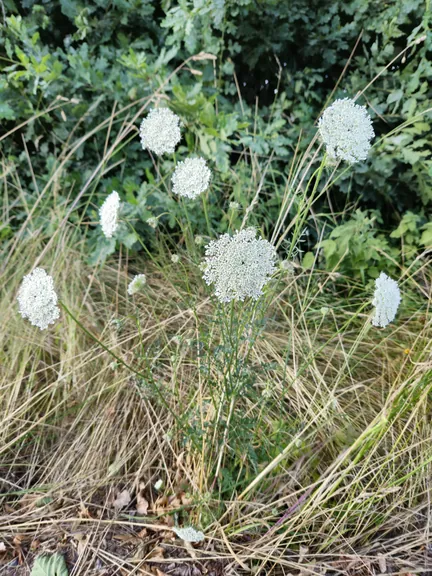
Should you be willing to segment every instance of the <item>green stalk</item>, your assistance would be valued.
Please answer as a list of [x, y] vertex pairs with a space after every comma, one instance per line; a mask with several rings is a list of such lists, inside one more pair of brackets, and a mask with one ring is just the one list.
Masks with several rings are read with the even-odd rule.
[[[139, 377], [147, 381], [148, 379], [145, 374], [137, 370], [120, 358], [93, 334], [77, 319], [63, 302], [59, 302], [60, 305], [69, 316], [83, 331], [87, 335], [118, 362]], [[173, 411], [167, 402], [164, 396], [156, 384], [152, 380], [153, 386], [164, 406], [174, 418], [178, 425], [180, 422], [177, 416]]]
[[208, 213], [207, 198], [207, 193], [203, 193], [201, 196], [202, 196], [202, 200], [203, 208], [204, 213], [207, 226], [208, 235], [211, 237], [212, 235], [212, 231]]
[[321, 178], [322, 172], [326, 163], [327, 155], [324, 154], [319, 167], [317, 168], [308, 182], [304, 194], [303, 201], [306, 200], [310, 183], [315, 177], [314, 187], [305, 207], [299, 211], [300, 215], [296, 221], [287, 259], [291, 258], [298, 239], [301, 235], [301, 231], [310, 209], [313, 203], [318, 186]]

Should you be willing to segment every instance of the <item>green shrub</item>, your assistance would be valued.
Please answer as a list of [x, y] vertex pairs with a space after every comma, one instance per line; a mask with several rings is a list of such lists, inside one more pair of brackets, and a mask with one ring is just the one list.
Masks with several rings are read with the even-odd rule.
[[[361, 100], [371, 111], [377, 136], [369, 161], [340, 176], [332, 191], [332, 208], [341, 214], [352, 201], [365, 213], [372, 209], [384, 235], [396, 230], [410, 212], [423, 222], [432, 198], [432, 173], [430, 113], [432, 67], [431, 63], [430, 6], [400, 0], [387, 4], [371, 0], [334, 1], [324, 7], [320, 1], [302, 0], [286, 3], [275, 0], [183, 0], [178, 3], [151, 0], [77, 1], [67, 0], [37, 2], [5, 0], [6, 24], [0, 31], [0, 118], [5, 131], [28, 122], [1, 144], [5, 164], [19, 165], [21, 185], [27, 192], [24, 198], [18, 194], [13, 199], [14, 224], [18, 226], [57, 166], [56, 159], [64, 144], [95, 131], [75, 152], [59, 176], [59, 202], [81, 190], [101, 158], [107, 132], [96, 127], [116, 111], [130, 105], [130, 115], [138, 110], [141, 100], [158, 90], [185, 122], [184, 139], [178, 153], [195, 152], [210, 160], [217, 171], [209, 208], [214, 233], [225, 231], [229, 202], [235, 200], [245, 207], [251, 202], [257, 185], [253, 156], [261, 168], [273, 152], [271, 167], [255, 214], [270, 232], [279, 212], [287, 171], [296, 149], [304, 152], [314, 133], [313, 124], [326, 102], [337, 97], [353, 96], [379, 75]], [[148, 245], [153, 235], [145, 221], [154, 215], [168, 227], [175, 243], [180, 215], [178, 204], [159, 192], [161, 182], [153, 180], [151, 159], [141, 151], [138, 138], [132, 138], [115, 152], [116, 164], [92, 185], [80, 204], [81, 213], [94, 222], [99, 199], [115, 188], [130, 203], [138, 234]], [[369, 240], [370, 255], [359, 256], [351, 243], [344, 259], [346, 270], [362, 276], [364, 267], [381, 265]], [[162, 86], [172, 71], [189, 57], [202, 51], [217, 57], [193, 61]], [[95, 259], [114, 251], [114, 245], [101, 244], [100, 231], [94, 230]], [[195, 233], [204, 233], [205, 221], [200, 208], [190, 214]], [[136, 236], [127, 230], [120, 239], [128, 248], [141, 249]], [[339, 249], [329, 257], [331, 242], [325, 244], [327, 266], [341, 253]], [[113, 122], [112, 134], [116, 134], [127, 115], [126, 111]], [[174, 160], [164, 160], [160, 173], [169, 174]], [[319, 234], [311, 227], [309, 249], [316, 243]], [[419, 238], [405, 256], [411, 258], [421, 245]], [[330, 209], [323, 200], [319, 208], [324, 214]], [[21, 132], [26, 143], [32, 170], [22, 143]], [[348, 60], [347, 72], [339, 78]], [[298, 144], [299, 129], [304, 131]], [[409, 44], [410, 48], [395, 59]], [[53, 200], [45, 199], [47, 208]], [[349, 59], [358, 38], [358, 45]]]

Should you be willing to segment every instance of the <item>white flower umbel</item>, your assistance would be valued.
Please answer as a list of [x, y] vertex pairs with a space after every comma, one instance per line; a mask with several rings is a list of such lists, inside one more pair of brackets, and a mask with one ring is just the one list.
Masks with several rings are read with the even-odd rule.
[[269, 280], [275, 269], [276, 250], [266, 239], [256, 238], [256, 229], [248, 228], [237, 232], [232, 236], [225, 234], [215, 241], [210, 242], [206, 248], [203, 266], [203, 277], [208, 285], [214, 285], [215, 294], [220, 302], [229, 302], [234, 299], [242, 301], [247, 297], [257, 300], [262, 294], [264, 286]]
[[133, 295], [142, 290], [142, 289], [146, 283], [146, 276], [143, 274], [137, 274], [129, 284], [128, 286], [128, 290], [127, 290], [129, 295]]
[[180, 258], [178, 254], [172, 254], [171, 257], [171, 261], [175, 264], [177, 264], [180, 260]]
[[23, 318], [27, 318], [32, 325], [36, 326], [42, 330], [48, 328], [49, 324], [53, 324], [60, 316], [60, 310], [57, 305], [58, 299], [54, 287], [53, 278], [49, 275], [41, 268], [35, 268], [32, 272], [24, 277], [17, 296], [19, 307], [19, 312]]
[[192, 542], [194, 543], [203, 541], [205, 537], [204, 533], [202, 531], [198, 531], [191, 527], [180, 528], [174, 527], [176, 528], [172, 528], [173, 531], [178, 537], [187, 542]]
[[374, 132], [371, 119], [365, 107], [358, 105], [351, 99], [346, 98], [341, 100], [337, 100], [330, 106], [326, 109], [319, 120], [318, 127], [320, 135], [326, 146], [329, 156], [335, 159], [342, 159], [351, 163], [355, 163], [366, 159], [371, 145], [370, 142], [374, 136]]
[[180, 123], [180, 118], [168, 108], [160, 108], [156, 109], [152, 109], [147, 116], [142, 122], [140, 128], [140, 136], [143, 149], [148, 149], [159, 156], [165, 153], [173, 153], [177, 144], [181, 140]]
[[373, 326], [385, 327], [394, 320], [398, 308], [401, 301], [400, 290], [397, 282], [389, 277], [383, 272], [381, 272], [379, 277], [375, 281], [375, 290], [372, 305], [375, 306], [375, 313], [372, 322]]
[[194, 199], [206, 190], [210, 184], [211, 172], [203, 158], [187, 158], [186, 160], [178, 163], [175, 171], [172, 177], [172, 190], [174, 194], [192, 199]]
[[116, 231], [118, 227], [118, 215], [120, 207], [120, 198], [117, 192], [113, 191], [106, 199], [102, 205], [99, 210], [100, 222], [104, 235], [108, 238], [112, 237]]
[[158, 219], [155, 217], [151, 217], [147, 219], [146, 222], [151, 228], [156, 229], [158, 225]]

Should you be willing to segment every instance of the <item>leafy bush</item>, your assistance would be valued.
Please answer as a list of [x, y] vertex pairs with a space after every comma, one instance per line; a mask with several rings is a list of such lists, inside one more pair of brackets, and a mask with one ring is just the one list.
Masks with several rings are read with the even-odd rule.
[[[22, 123], [28, 154], [17, 130], [4, 143], [5, 165], [19, 165], [21, 183], [28, 193], [13, 198], [14, 221], [17, 227], [58, 165], [55, 160], [63, 143], [80, 144], [57, 176], [60, 189], [58, 203], [81, 190], [100, 161], [108, 136], [99, 128], [112, 120], [111, 135], [118, 134], [123, 122], [129, 122], [146, 98], [156, 91], [185, 122], [183, 146], [177, 152], [199, 152], [218, 169], [208, 212], [214, 231], [224, 232], [229, 217], [228, 202], [236, 201], [246, 208], [254, 194], [257, 168], [262, 171], [267, 156], [273, 155], [257, 213], [271, 232], [278, 213], [283, 188], [287, 185], [286, 167], [295, 157], [295, 150], [304, 151], [313, 135], [312, 125], [327, 101], [346, 95], [355, 95], [377, 76], [361, 99], [372, 113], [377, 137], [369, 161], [341, 176], [332, 191], [332, 207], [321, 201], [320, 211], [342, 213], [352, 201], [364, 212], [372, 209], [384, 235], [398, 229], [408, 211], [421, 219], [432, 199], [432, 173], [430, 111], [432, 65], [430, 59], [429, 10], [420, 11], [418, 3], [399, 0], [388, 5], [371, 0], [334, 1], [324, 10], [320, 1], [298, 0], [289, 4], [271, 0], [258, 3], [251, 0], [184, 0], [180, 1], [128, 0], [76, 2], [69, 0], [37, 2], [5, 0], [6, 26], [1, 29], [0, 117], [7, 132]], [[179, 205], [159, 192], [160, 182], [153, 179], [151, 160], [142, 153], [138, 138], [130, 138], [116, 149], [114, 160], [80, 200], [81, 217], [95, 221], [97, 200], [115, 188], [130, 204], [139, 237], [148, 245], [154, 233], [145, 222], [154, 216], [175, 235], [181, 215]], [[380, 262], [364, 253], [362, 264], [353, 244], [348, 242], [347, 269], [356, 273]], [[100, 231], [94, 230], [95, 261], [114, 250], [114, 245], [101, 242]], [[191, 222], [197, 234], [206, 229], [202, 209], [191, 213]], [[120, 239], [128, 248], [141, 249], [136, 234], [126, 229]], [[309, 248], [313, 247], [319, 235], [311, 221]], [[164, 160], [160, 173], [171, 173], [174, 159]], [[177, 75], [169, 75], [187, 59], [192, 57]], [[206, 59], [192, 59], [199, 51], [209, 54]], [[415, 251], [404, 251], [404, 258], [412, 258]], [[303, 138], [298, 142], [299, 128], [303, 129]], [[2, 236], [13, 234], [8, 228]]]

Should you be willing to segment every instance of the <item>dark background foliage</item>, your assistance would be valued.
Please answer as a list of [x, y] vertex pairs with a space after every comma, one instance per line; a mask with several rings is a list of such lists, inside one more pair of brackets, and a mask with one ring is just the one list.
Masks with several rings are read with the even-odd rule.
[[[162, 91], [185, 123], [184, 138], [177, 155], [196, 152], [210, 160], [216, 171], [210, 202], [210, 217], [216, 232], [225, 230], [228, 219], [228, 202], [236, 200], [245, 208], [252, 198], [249, 188], [251, 165], [246, 148], [264, 162], [274, 152], [268, 184], [256, 215], [257, 223], [270, 233], [278, 212], [290, 164], [301, 131], [300, 151], [305, 149], [316, 130], [315, 121], [329, 99], [355, 95], [381, 72], [359, 101], [369, 108], [377, 137], [368, 161], [349, 170], [331, 191], [331, 206], [326, 203], [319, 207], [327, 224], [323, 264], [331, 268], [345, 252], [343, 271], [357, 276], [374, 275], [384, 252], [406, 263], [432, 241], [430, 210], [432, 198], [432, 170], [430, 120], [432, 66], [431, 62], [430, 3], [413, 0], [336, 0], [324, 2], [317, 0], [162, 0], [70, 0], [24, 1], [4, 0], [4, 22], [0, 35], [0, 119], [3, 133], [46, 109], [59, 98], [71, 100], [64, 108], [44, 114], [0, 143], [4, 165], [19, 166], [20, 185], [26, 190], [26, 198], [15, 197], [13, 225], [3, 228], [3, 237], [9, 237], [25, 216], [23, 201], [30, 207], [49, 177], [65, 143], [89, 132], [113, 112], [153, 93], [181, 61], [202, 51], [216, 55], [218, 59], [193, 62], [192, 70], [182, 70]], [[83, 199], [82, 210], [88, 210], [89, 220], [96, 220], [96, 206], [113, 189], [120, 191], [137, 223], [135, 233], [125, 232], [121, 240], [130, 248], [138, 248], [136, 232], [150, 243], [153, 232], [145, 221], [156, 214], [175, 236], [177, 204], [159, 188], [150, 157], [142, 151], [137, 137], [120, 150], [115, 159], [126, 159], [94, 184]], [[107, 132], [100, 130], [80, 147], [62, 173], [57, 203], [64, 202], [79, 191], [100, 160]], [[98, 229], [93, 230], [96, 258], [115, 249], [113, 243], [102, 243]], [[191, 220], [197, 234], [204, 229], [201, 207], [191, 207]], [[174, 159], [165, 159], [161, 173], [171, 171]], [[28, 150], [36, 180], [31, 175], [22, 135]], [[383, 68], [406, 47], [410, 46], [388, 69]], [[311, 229], [309, 247], [314, 247], [317, 232]], [[406, 121], [405, 129], [391, 132]]]

